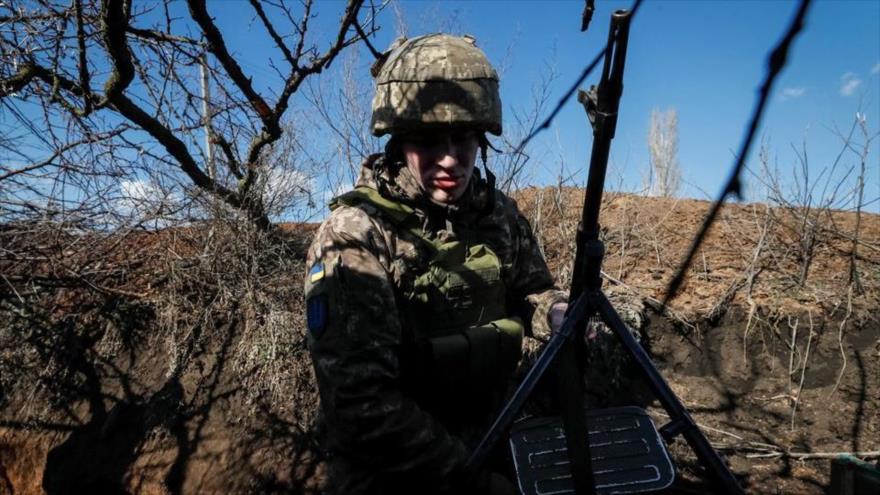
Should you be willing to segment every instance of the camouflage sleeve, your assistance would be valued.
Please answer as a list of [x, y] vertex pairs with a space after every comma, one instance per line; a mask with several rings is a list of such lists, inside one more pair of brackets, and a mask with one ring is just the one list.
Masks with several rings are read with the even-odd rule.
[[388, 250], [381, 232], [366, 213], [357, 208], [343, 207], [336, 210], [320, 229], [309, 251], [306, 290], [310, 348], [332, 448], [352, 463], [379, 475], [397, 474], [416, 479], [437, 480], [446, 478], [464, 463], [469, 452], [461, 441], [447, 432], [435, 419], [402, 394], [399, 385], [399, 367], [397, 351], [401, 344], [401, 325], [397, 315], [394, 293], [385, 268], [388, 263]]
[[514, 307], [518, 306], [522, 308], [520, 312], [531, 320], [531, 336], [540, 339], [548, 339], [550, 334], [549, 311], [554, 304], [567, 301], [568, 295], [557, 287], [544, 259], [529, 223], [525, 217], [520, 213], [514, 200], [505, 197], [505, 205], [508, 221], [514, 223], [513, 231], [516, 245], [514, 251], [515, 255], [508, 284], [511, 289]]

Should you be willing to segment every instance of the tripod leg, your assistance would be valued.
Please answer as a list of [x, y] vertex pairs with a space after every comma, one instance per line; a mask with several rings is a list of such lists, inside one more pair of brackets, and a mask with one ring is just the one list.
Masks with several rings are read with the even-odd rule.
[[605, 295], [598, 291], [591, 294], [593, 304], [604, 322], [614, 333], [642, 372], [650, 387], [671, 418], [670, 423], [662, 428], [667, 432], [674, 432], [670, 437], [682, 434], [703, 465], [711, 474], [725, 493], [732, 495], [742, 495], [744, 492], [736, 479], [699, 429], [687, 410], [676, 396], [639, 343], [634, 338]]
[[583, 345], [583, 323], [579, 323], [574, 334], [575, 338], [567, 340], [559, 351], [557, 369], [557, 393], [566, 439], [567, 448], [575, 491], [577, 495], [594, 495], [596, 491], [590, 451], [588, 429], [588, 421], [584, 407], [584, 389], [582, 379], [582, 371], [578, 365], [576, 357], [576, 345]]

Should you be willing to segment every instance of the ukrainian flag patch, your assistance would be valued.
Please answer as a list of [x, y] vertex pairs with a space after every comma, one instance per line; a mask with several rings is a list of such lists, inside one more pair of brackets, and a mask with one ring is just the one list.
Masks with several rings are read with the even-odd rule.
[[312, 267], [309, 273], [309, 281], [312, 283], [316, 283], [324, 278], [325, 274], [324, 266], [322, 262], [317, 262]]

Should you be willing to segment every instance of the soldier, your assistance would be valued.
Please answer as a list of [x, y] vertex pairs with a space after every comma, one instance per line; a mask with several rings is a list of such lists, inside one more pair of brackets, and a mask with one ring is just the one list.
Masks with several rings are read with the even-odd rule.
[[567, 295], [556, 288], [529, 226], [513, 200], [494, 188], [494, 176], [474, 168], [478, 150], [485, 166], [487, 145], [486, 131], [499, 136], [502, 130], [497, 74], [472, 38], [436, 34], [395, 42], [377, 73], [371, 128], [376, 136], [391, 134], [384, 153], [366, 159], [355, 189], [332, 200], [330, 217], [322, 224], [308, 252], [309, 271], [305, 283], [310, 349], [316, 373], [330, 457], [327, 491], [337, 493], [515, 493], [502, 460], [482, 473], [464, 473], [463, 464], [501, 406], [508, 381], [520, 358], [523, 337], [545, 337], [561, 323]]

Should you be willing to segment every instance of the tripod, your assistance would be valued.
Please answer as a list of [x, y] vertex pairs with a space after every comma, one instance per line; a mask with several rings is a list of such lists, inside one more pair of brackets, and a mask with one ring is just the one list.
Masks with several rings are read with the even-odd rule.
[[[568, 308], [563, 325], [550, 339], [516, 391], [503, 408], [467, 462], [468, 469], [476, 470], [506, 432], [513, 432], [510, 441], [521, 492], [529, 494], [558, 493], [594, 494], [599, 493], [631, 493], [664, 489], [673, 482], [674, 471], [664, 445], [682, 435], [724, 494], [737, 495], [744, 493], [738, 482], [718, 455], [601, 290], [601, 269], [605, 246], [599, 238], [599, 214], [611, 142], [615, 133], [632, 12], [620, 10], [613, 14], [601, 79], [589, 92], [579, 91], [579, 101], [585, 106], [594, 135], [586, 192], [577, 237], [577, 250]], [[658, 432], [645, 411], [635, 407], [608, 409], [584, 412], [582, 366], [577, 357], [577, 346], [584, 345], [585, 326], [591, 317], [599, 317], [608, 327], [632, 359], [670, 419]], [[557, 392], [562, 418], [534, 418], [511, 427], [517, 415], [542, 376], [554, 362], [558, 377]]]

